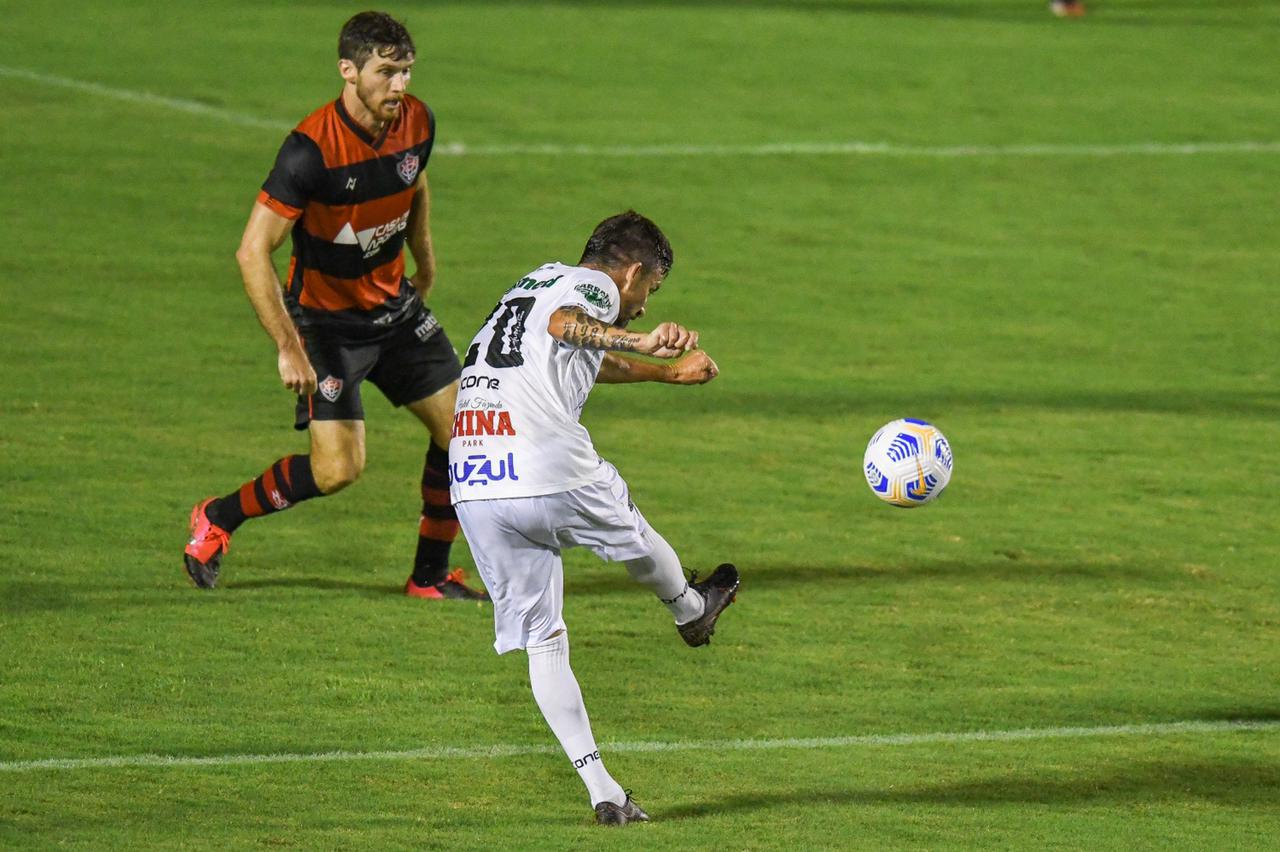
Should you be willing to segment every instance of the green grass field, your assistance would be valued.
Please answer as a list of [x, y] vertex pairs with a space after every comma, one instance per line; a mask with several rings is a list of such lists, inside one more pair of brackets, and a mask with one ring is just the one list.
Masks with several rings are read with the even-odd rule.
[[[51, 8], [5, 2], [0, 135], [0, 359], [0, 846], [95, 848], [1273, 848], [1280, 844], [1280, 466], [1279, 244], [1280, 14], [1269, 1], [1101, 0], [1084, 21], [1053, 20], [1041, 0], [442, 3], [397, 6], [421, 49], [413, 89], [436, 109], [441, 149], [430, 163], [439, 279], [433, 306], [460, 347], [511, 281], [548, 259], [574, 260], [592, 224], [630, 205], [655, 218], [670, 234], [678, 261], [648, 316], [695, 326], [723, 374], [706, 388], [600, 387], [584, 413], [599, 450], [622, 469], [642, 510], [694, 568], [737, 561], [745, 580], [710, 649], [685, 649], [663, 609], [622, 571], [579, 551], [567, 557], [567, 615], [576, 667], [609, 768], [655, 819], [612, 834], [592, 826], [584, 793], [529, 696], [524, 655], [494, 656], [489, 610], [401, 597], [415, 538], [424, 430], [368, 391], [368, 471], [348, 492], [242, 528], [213, 593], [190, 588], [179, 559], [192, 502], [231, 489], [285, 453], [304, 451], [269, 345], [242, 293], [232, 255], [251, 202], [289, 125], [338, 92], [333, 53], [338, 27], [358, 7], [336, 3], [67, 3]], [[863, 443], [881, 423], [903, 415], [933, 419], [956, 449], [956, 476], [940, 503], [906, 513], [878, 503], [861, 480]], [[853, 142], [890, 145], [872, 152], [762, 154], [714, 147]], [[422, 751], [418, 754], [254, 763], [235, 756]], [[875, 740], [869, 736], [1029, 730], [1027, 737]], [[685, 152], [618, 154], [618, 146], [694, 146]], [[131, 757], [227, 758], [160, 766]], [[122, 757], [124, 765], [38, 761]]]

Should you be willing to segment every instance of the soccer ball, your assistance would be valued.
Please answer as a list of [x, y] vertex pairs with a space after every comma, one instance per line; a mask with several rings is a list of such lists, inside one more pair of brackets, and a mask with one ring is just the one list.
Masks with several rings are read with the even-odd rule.
[[864, 473], [872, 492], [882, 500], [897, 506], [910, 508], [932, 501], [944, 490], [950, 479], [953, 462], [952, 450], [947, 440], [936, 427], [923, 420], [908, 418], [892, 421], [877, 431], [869, 441], [864, 457]]

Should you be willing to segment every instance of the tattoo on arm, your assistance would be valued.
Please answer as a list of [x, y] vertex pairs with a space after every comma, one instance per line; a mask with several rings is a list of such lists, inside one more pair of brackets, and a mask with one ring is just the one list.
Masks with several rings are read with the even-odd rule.
[[635, 351], [639, 335], [632, 334], [593, 318], [580, 309], [566, 310], [571, 318], [564, 321], [562, 341], [574, 347], [596, 350], [617, 351]]

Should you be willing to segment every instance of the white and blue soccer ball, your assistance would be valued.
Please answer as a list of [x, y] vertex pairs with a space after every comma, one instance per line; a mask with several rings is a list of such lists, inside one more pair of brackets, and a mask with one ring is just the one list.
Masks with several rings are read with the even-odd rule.
[[947, 486], [952, 473], [953, 457], [950, 445], [939, 429], [924, 420], [908, 418], [891, 421], [877, 431], [869, 441], [864, 457], [864, 472], [869, 486], [877, 497], [896, 506], [908, 508], [925, 504], [937, 498]]

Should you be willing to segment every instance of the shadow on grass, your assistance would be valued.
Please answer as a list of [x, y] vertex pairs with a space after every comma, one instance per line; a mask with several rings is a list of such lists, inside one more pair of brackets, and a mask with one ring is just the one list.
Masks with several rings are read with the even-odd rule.
[[[983, 561], [939, 560], [899, 565], [832, 564], [804, 565], [773, 563], [754, 564], [747, 560], [738, 562], [746, 591], [824, 584], [857, 583], [869, 586], [897, 585], [941, 581], [1051, 582], [1055, 580], [1092, 580], [1103, 582], [1168, 579], [1171, 574], [1161, 566], [1137, 563], [1116, 563], [1054, 562], [1022, 558], [1012, 551]], [[632, 593], [639, 588], [621, 565], [608, 569], [593, 569], [589, 574], [566, 570], [565, 594], [596, 594]], [[701, 574], [707, 574], [713, 566], [701, 566]]]
[[1101, 804], [1130, 805], [1143, 803], [1198, 800], [1227, 805], [1255, 805], [1261, 803], [1280, 803], [1280, 765], [1259, 761], [1185, 761], [1159, 760], [1066, 775], [1062, 770], [1037, 769], [945, 783], [889, 788], [819, 788], [775, 794], [731, 795], [711, 801], [661, 811], [663, 821], [693, 819], [800, 805], [934, 805], [964, 807], [1007, 804]]
[[229, 580], [219, 588], [227, 593], [276, 588], [301, 589], [312, 589], [320, 591], [355, 591], [371, 597], [376, 596], [403, 595], [403, 585], [334, 579], [330, 578], [302, 577], [287, 577], [243, 580], [241, 581]]
[[9, 580], [0, 585], [0, 613], [12, 616], [33, 612], [48, 612], [78, 607], [76, 588], [67, 584], [48, 580], [41, 581]]

